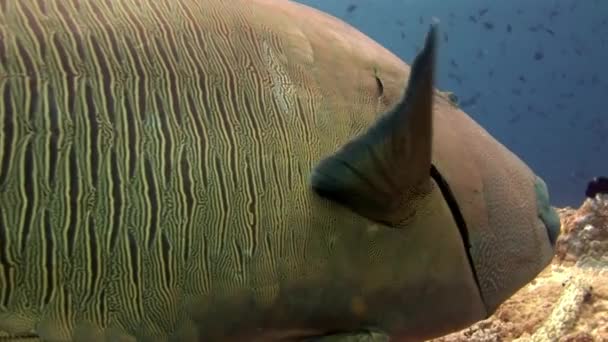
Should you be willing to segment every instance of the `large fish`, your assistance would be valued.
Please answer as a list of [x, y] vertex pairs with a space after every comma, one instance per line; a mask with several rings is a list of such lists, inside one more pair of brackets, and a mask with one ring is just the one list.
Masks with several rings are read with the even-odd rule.
[[489, 316], [498, 305], [535, 277], [550, 262], [560, 223], [549, 202], [546, 186], [524, 163], [433, 88], [437, 28], [432, 28], [412, 68], [366, 36], [335, 18], [293, 2], [260, 0], [6, 0], [0, 2], [0, 325], [8, 340], [81, 341], [260, 341], [309, 339], [323, 341], [411, 341], [443, 335]]

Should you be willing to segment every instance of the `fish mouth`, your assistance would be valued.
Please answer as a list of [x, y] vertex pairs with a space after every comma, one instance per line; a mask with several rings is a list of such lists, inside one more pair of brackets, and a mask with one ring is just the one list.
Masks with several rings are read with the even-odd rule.
[[540, 177], [536, 176], [535, 183], [535, 189], [537, 200], [537, 204], [538, 216], [543, 223], [547, 231], [549, 240], [552, 247], [555, 247], [556, 242], [561, 230], [561, 225], [560, 218], [555, 208], [551, 206], [547, 187], [544, 181]]

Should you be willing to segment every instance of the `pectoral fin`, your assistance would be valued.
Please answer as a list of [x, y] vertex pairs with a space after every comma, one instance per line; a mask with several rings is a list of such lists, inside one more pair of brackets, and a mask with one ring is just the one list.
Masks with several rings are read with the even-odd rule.
[[406, 92], [394, 108], [382, 116], [368, 131], [349, 142], [334, 154], [321, 161], [313, 171], [311, 178], [311, 186], [319, 195], [338, 202], [361, 215], [374, 220], [390, 224], [396, 224], [403, 221], [408, 215], [407, 207], [412, 200], [428, 191], [430, 184], [432, 129], [433, 86], [436, 49], [436, 28], [432, 26], [426, 40], [423, 50], [418, 54], [413, 63]]
[[306, 340], [308, 342], [389, 342], [389, 336], [385, 334], [380, 332], [370, 331], [362, 331], [360, 332], [355, 332], [343, 333], [321, 336]]

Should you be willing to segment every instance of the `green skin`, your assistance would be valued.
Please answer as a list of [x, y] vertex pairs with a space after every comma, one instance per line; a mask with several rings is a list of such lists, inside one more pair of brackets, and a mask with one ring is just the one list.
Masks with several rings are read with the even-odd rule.
[[191, 0], [37, 1], [16, 0], [0, 4], [0, 234], [0, 329], [16, 341], [28, 337], [45, 341], [223, 341], [230, 340], [413, 341], [444, 335], [489, 316], [497, 306], [537, 275], [549, 263], [560, 224], [541, 179], [446, 98], [433, 90], [435, 47], [434, 30], [412, 68], [349, 25], [320, 12], [288, 1], [252, 0]]

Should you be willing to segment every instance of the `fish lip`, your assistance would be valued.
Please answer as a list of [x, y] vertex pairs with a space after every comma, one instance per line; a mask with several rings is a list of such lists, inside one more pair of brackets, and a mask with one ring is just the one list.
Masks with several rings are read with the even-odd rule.
[[546, 227], [551, 245], [555, 247], [558, 238], [559, 238], [561, 231], [561, 225], [559, 216], [554, 208], [550, 206], [550, 213], [546, 215], [550, 217], [540, 217]]
[[546, 229], [551, 246], [555, 248], [556, 243], [561, 231], [561, 225], [560, 218], [555, 208], [550, 205], [548, 190], [546, 185], [542, 178], [536, 176], [535, 181], [535, 188], [537, 200], [537, 206], [538, 216]]

